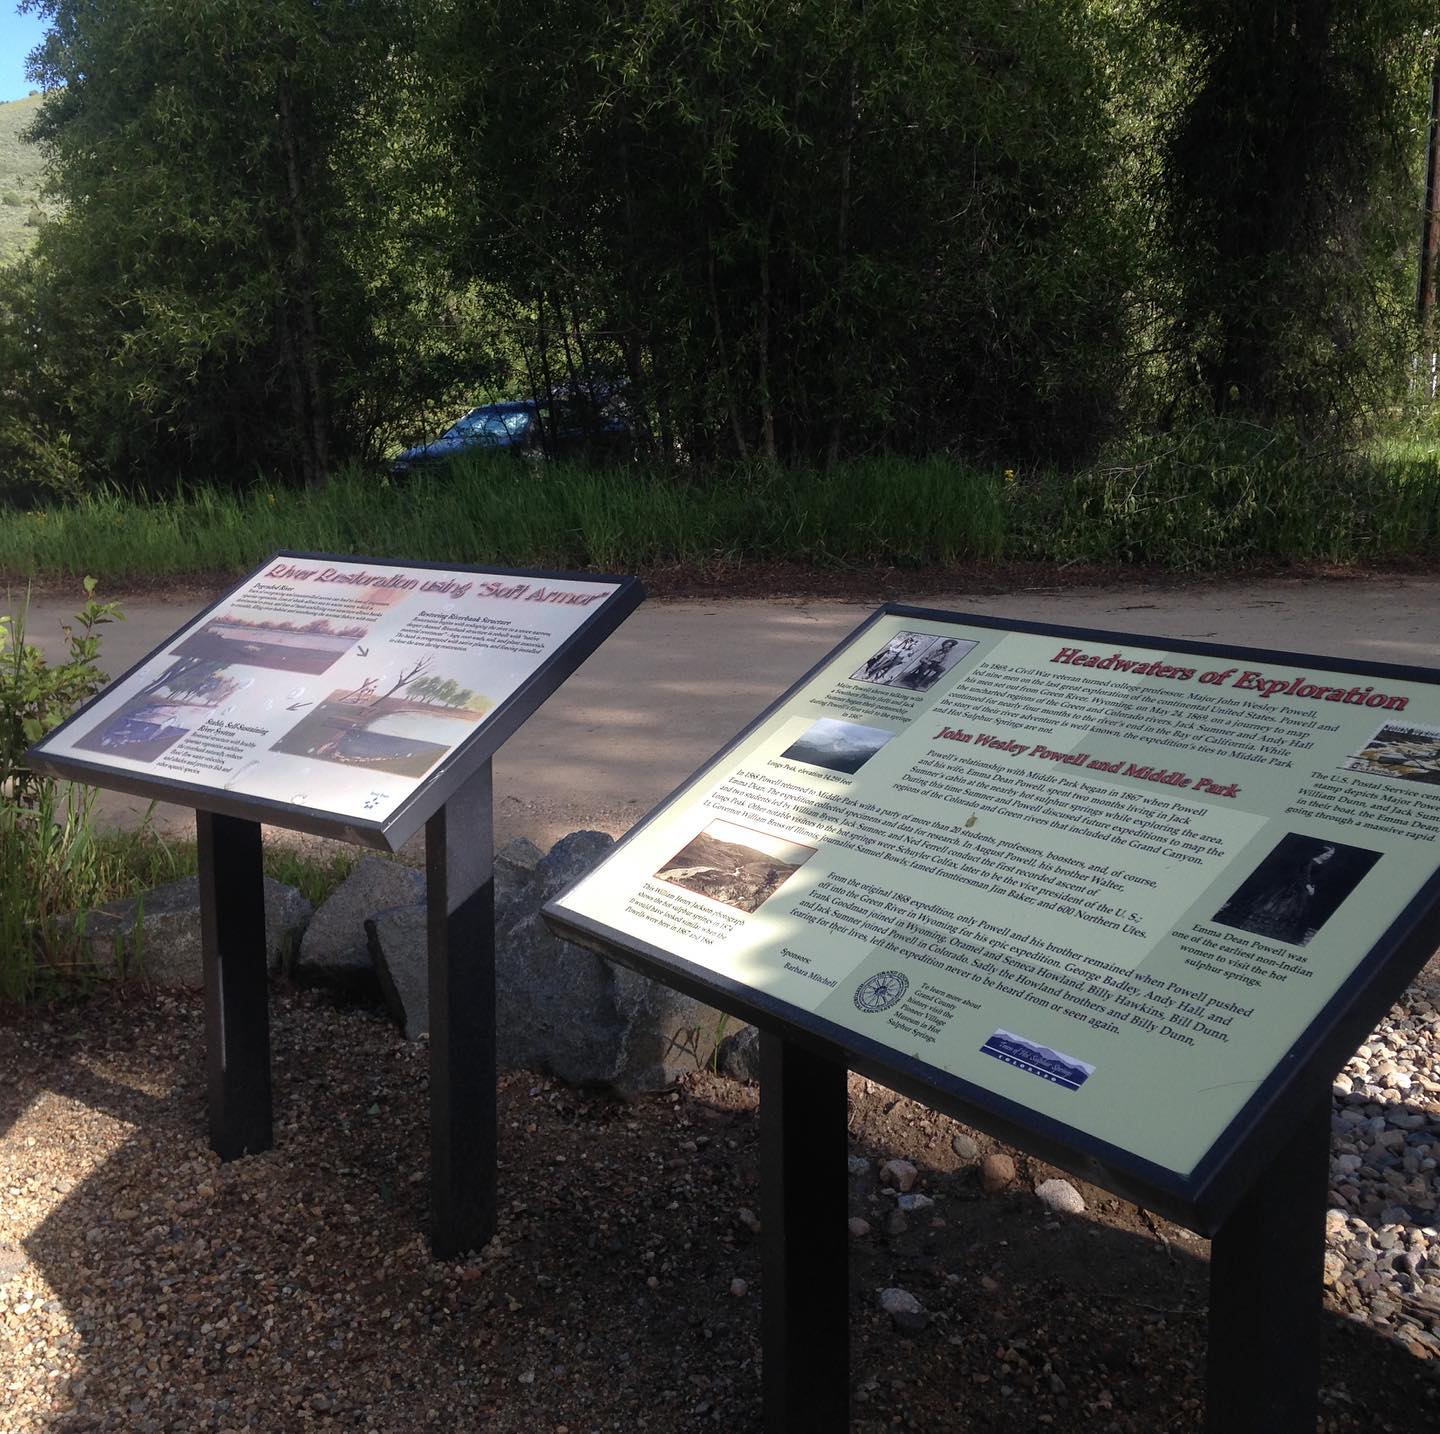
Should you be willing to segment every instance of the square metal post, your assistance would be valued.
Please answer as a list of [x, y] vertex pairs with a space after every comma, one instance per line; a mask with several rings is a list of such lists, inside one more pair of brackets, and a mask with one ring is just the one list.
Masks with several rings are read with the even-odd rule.
[[1271, 1163], [1213, 1238], [1211, 1249], [1206, 1428], [1209, 1434], [1315, 1434], [1318, 1409], [1318, 1385], [1330, 1123], [1329, 1090], [1297, 1122]]
[[196, 814], [203, 971], [206, 1010], [207, 1072], [211, 1148], [225, 1161], [267, 1149], [272, 1145], [272, 1112], [266, 935], [260, 824], [253, 821], [198, 810]]
[[494, 1235], [496, 1220], [496, 1032], [492, 796], [491, 762], [487, 761], [426, 824], [430, 1035], [431, 1249], [438, 1258], [449, 1258], [481, 1247]]
[[761, 1030], [760, 1154], [762, 1243], [763, 1412], [766, 1434], [844, 1434], [849, 1425], [847, 1070], [842, 1054], [818, 1055]]

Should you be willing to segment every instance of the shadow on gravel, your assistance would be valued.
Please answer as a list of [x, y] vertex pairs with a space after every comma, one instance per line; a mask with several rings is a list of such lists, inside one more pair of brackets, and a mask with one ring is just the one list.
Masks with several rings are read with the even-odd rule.
[[[0, 1275], [0, 1376], [15, 1431], [480, 1430], [509, 1434], [759, 1429], [760, 1241], [741, 1212], [758, 1208], [755, 1089], [701, 1074], [673, 1094], [626, 1104], [517, 1072], [500, 1084], [502, 1229], [490, 1249], [466, 1261], [438, 1264], [426, 1252], [426, 1046], [404, 1044], [378, 1015], [284, 992], [274, 999], [277, 1149], [222, 1168], [205, 1147], [201, 1004], [169, 995], [26, 1018], [0, 1036], [12, 1052], [0, 1081]], [[1053, 1170], [1019, 1155], [1014, 1186], [987, 1196], [975, 1161], [994, 1146], [956, 1155], [954, 1123], [858, 1079], [852, 1080], [852, 1149], [869, 1163], [850, 1178], [851, 1211], [873, 1227], [851, 1243], [852, 1429], [968, 1434], [1053, 1427], [1149, 1434], [1202, 1428], [1206, 1303], [1205, 1242], [1087, 1185], [1084, 1216], [1052, 1218], [1029, 1192]], [[1393, 1339], [1332, 1313], [1326, 1317], [1323, 1425], [1332, 1434], [1419, 1434], [1437, 1427], [1440, 1361], [1420, 1359]], [[933, 1204], [899, 1229], [878, 1166], [895, 1155], [911, 1159]], [[877, 1308], [878, 1289], [905, 1287], [929, 1312], [925, 1329], [903, 1333]]]

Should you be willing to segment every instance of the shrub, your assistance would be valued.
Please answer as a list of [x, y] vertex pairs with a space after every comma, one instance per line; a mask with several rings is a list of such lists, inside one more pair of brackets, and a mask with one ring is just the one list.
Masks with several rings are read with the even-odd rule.
[[98, 666], [101, 626], [122, 617], [118, 605], [94, 600], [95, 580], [85, 579], [86, 601], [72, 624], [65, 624], [66, 656], [52, 665], [38, 648], [26, 641], [27, 598], [15, 615], [0, 615], [0, 1000], [23, 1001], [35, 995], [46, 979], [77, 960], [84, 946], [84, 912], [99, 889], [91, 791], [43, 777], [25, 763], [27, 748], [98, 691], [107, 679]]

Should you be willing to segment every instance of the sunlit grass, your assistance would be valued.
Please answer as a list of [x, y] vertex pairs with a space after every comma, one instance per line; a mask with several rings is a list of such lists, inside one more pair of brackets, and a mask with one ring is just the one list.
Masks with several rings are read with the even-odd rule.
[[196, 486], [164, 501], [133, 500], [113, 491], [29, 512], [0, 511], [0, 572], [12, 577], [100, 575], [113, 584], [195, 573], [241, 573], [278, 549], [380, 555], [465, 564], [620, 572], [669, 566], [785, 562], [832, 567], [941, 567], [976, 561], [1015, 560], [1141, 564], [1179, 571], [1217, 570], [1255, 561], [1357, 563], [1423, 559], [1440, 551], [1440, 446], [1416, 442], [1382, 445], [1361, 454], [1314, 454], [1261, 429], [1211, 426], [1136, 444], [1077, 475], [972, 466], [946, 458], [854, 462], [827, 472], [749, 465], [703, 476], [633, 467], [593, 468], [478, 459], [397, 485], [361, 468], [347, 468], [316, 492], [259, 485], [242, 492]]

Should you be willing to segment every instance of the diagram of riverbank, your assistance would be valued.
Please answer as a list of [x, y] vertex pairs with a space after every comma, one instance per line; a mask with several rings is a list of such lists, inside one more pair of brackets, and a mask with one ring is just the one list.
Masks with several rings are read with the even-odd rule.
[[271, 746], [272, 751], [350, 766], [363, 767], [395, 775], [418, 778], [470, 734], [494, 706], [489, 699], [445, 679], [423, 678], [408, 684], [406, 695], [377, 696], [368, 684], [353, 690], [336, 690]]

